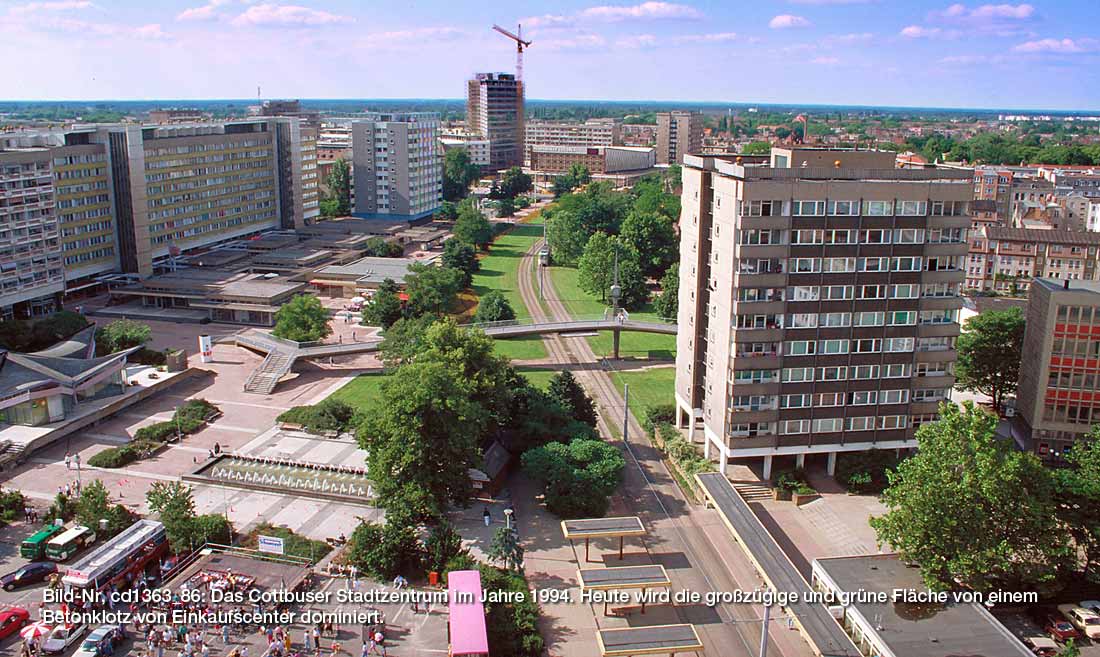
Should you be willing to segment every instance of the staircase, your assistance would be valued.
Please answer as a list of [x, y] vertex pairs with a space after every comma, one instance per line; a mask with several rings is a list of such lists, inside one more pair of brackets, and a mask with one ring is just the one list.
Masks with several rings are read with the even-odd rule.
[[769, 501], [773, 499], [772, 489], [761, 483], [732, 482], [735, 489], [747, 503]]
[[25, 449], [26, 445], [22, 443], [15, 443], [10, 440], [5, 440], [0, 443], [0, 467], [9, 463], [18, 462]]
[[292, 356], [277, 350], [272, 350], [266, 356], [258, 368], [250, 374], [244, 385], [244, 391], [257, 394], [271, 394], [279, 380], [289, 372], [294, 360]]

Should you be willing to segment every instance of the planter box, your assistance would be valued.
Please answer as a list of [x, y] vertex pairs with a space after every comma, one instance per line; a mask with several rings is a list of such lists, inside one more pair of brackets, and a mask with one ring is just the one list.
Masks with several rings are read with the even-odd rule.
[[802, 505], [820, 497], [816, 492], [814, 493], [793, 493], [792, 498], [796, 506]]
[[168, 372], [183, 372], [187, 367], [187, 353], [183, 350], [177, 351], [166, 353], [166, 367]]
[[788, 501], [792, 499], [792, 494], [789, 490], [779, 487], [773, 488], [773, 496], [774, 500], [779, 501]]

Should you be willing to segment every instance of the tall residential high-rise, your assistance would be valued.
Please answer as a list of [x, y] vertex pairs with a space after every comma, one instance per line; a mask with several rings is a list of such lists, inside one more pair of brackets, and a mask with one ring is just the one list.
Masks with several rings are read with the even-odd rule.
[[477, 73], [467, 84], [466, 124], [468, 130], [476, 132], [490, 141], [490, 168], [498, 170], [522, 165], [524, 142], [524, 85], [514, 74], [500, 73]]
[[431, 216], [442, 204], [442, 148], [439, 142], [440, 119], [437, 113], [414, 112], [410, 113], [372, 113], [351, 121], [352, 171], [354, 182], [354, 214], [359, 217], [416, 220]]
[[703, 141], [703, 131], [702, 116], [699, 112], [681, 111], [657, 113], [657, 164], [683, 164], [685, 154], [700, 154]]
[[831, 472], [838, 452], [915, 447], [914, 427], [936, 417], [938, 402], [950, 397], [955, 351], [972, 192], [970, 173], [958, 171], [895, 169], [893, 152], [773, 148], [768, 166], [750, 166], [739, 158], [689, 155], [685, 158], [682, 196], [676, 398], [678, 425], [702, 425], [707, 457], [716, 451], [722, 472], [731, 458], [763, 457], [765, 477], [770, 475], [774, 457], [791, 456], [801, 466], [807, 455], [825, 455]]
[[1017, 416], [1013, 436], [1022, 447], [1053, 463], [1064, 463], [1064, 457], [1071, 447], [1086, 436], [1094, 425], [1100, 423], [1100, 290], [1099, 282], [1063, 279], [1035, 278], [1030, 286], [1016, 406]]

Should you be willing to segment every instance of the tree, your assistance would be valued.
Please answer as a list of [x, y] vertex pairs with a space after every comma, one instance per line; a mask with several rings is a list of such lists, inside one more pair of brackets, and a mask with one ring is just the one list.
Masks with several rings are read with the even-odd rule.
[[[100, 540], [105, 540], [117, 534], [128, 527], [136, 521], [135, 516], [121, 504], [112, 504], [109, 494], [102, 481], [97, 479], [84, 486], [76, 503], [75, 510], [75, 516], [79, 524], [95, 529]], [[107, 520], [107, 528], [104, 532], [100, 530], [100, 520]]]
[[967, 319], [957, 343], [958, 355], [956, 366], [957, 387], [990, 396], [995, 410], [1000, 412], [1005, 396], [1016, 391], [1022, 354], [1025, 320], [1021, 308], [1011, 308], [1006, 310], [985, 312]]
[[382, 237], [375, 236], [368, 239], [364, 251], [364, 255], [370, 257], [387, 257], [392, 258], [401, 257], [404, 253], [404, 249], [400, 244], [393, 242], [388, 242]]
[[670, 266], [661, 280], [661, 291], [654, 302], [654, 308], [658, 316], [666, 320], [677, 320], [678, 308], [679, 266]]
[[488, 219], [470, 203], [462, 203], [459, 208], [459, 213], [453, 228], [454, 237], [463, 242], [484, 249], [493, 239], [493, 229]]
[[623, 223], [619, 235], [625, 243], [633, 247], [640, 255], [640, 264], [644, 275], [650, 278], [660, 278], [678, 258], [678, 239], [671, 220], [655, 212], [631, 212]]
[[458, 209], [456, 203], [444, 200], [441, 204], [437, 214], [437, 218], [446, 221], [454, 221], [458, 216]]
[[499, 190], [500, 198], [505, 199], [514, 199], [515, 197], [528, 192], [533, 188], [531, 176], [523, 172], [519, 166], [514, 166], [505, 171], [501, 179]]
[[553, 193], [556, 198], [570, 192], [579, 187], [589, 183], [591, 180], [591, 175], [589, 169], [584, 165], [577, 163], [571, 166], [568, 172], [555, 178], [553, 188]]
[[953, 404], [941, 404], [939, 420], [921, 425], [916, 434], [918, 450], [887, 475], [889, 485], [881, 496], [888, 513], [870, 520], [881, 544], [888, 544], [907, 562], [918, 562], [926, 586], [937, 591], [961, 585], [983, 593], [998, 588], [1021, 590], [1050, 585], [1071, 556], [1065, 535], [1056, 519], [1052, 477], [1033, 454], [1021, 452], [995, 437], [998, 418], [967, 401], [961, 408]]
[[1054, 470], [1058, 504], [1057, 515], [1072, 537], [1078, 552], [1083, 556], [1083, 576], [1090, 581], [1100, 581], [1100, 505], [1100, 425], [1096, 425], [1086, 438], [1076, 443], [1064, 457], [1070, 467]]
[[387, 278], [380, 284], [372, 298], [364, 305], [362, 313], [362, 325], [377, 326], [388, 329], [401, 318], [403, 311], [401, 301], [398, 295], [399, 289], [395, 281]]
[[548, 510], [562, 518], [587, 517], [598, 517], [604, 515], [609, 505], [609, 497], [619, 485], [625, 461], [616, 448], [601, 440], [576, 439], [567, 444], [554, 442], [525, 452], [522, 458], [523, 468], [527, 475], [544, 483], [544, 495]]
[[389, 368], [395, 368], [406, 362], [410, 362], [426, 348], [425, 344], [428, 328], [439, 320], [435, 315], [422, 315], [413, 317], [405, 317], [395, 322], [385, 331], [383, 340], [380, 346], [380, 355], [385, 366]]
[[298, 342], [310, 342], [320, 340], [331, 334], [332, 330], [329, 324], [329, 314], [317, 297], [306, 294], [295, 297], [281, 307], [276, 314], [276, 323], [272, 333], [277, 337]]
[[742, 154], [747, 155], [766, 155], [770, 153], [771, 149], [771, 143], [764, 141], [754, 141], [747, 144], [742, 148]]
[[100, 355], [104, 355], [146, 344], [151, 339], [151, 329], [147, 324], [127, 319], [120, 319], [96, 330], [96, 352]]
[[503, 564], [506, 569], [518, 571], [522, 569], [524, 549], [520, 543], [515, 529], [510, 527], [500, 527], [494, 532], [487, 556], [493, 561]]
[[597, 416], [594, 402], [584, 391], [571, 372], [563, 371], [551, 378], [547, 388], [547, 394], [561, 405], [564, 411], [577, 421], [592, 427], [596, 426]]
[[477, 465], [478, 441], [490, 421], [484, 409], [471, 398], [473, 386], [462, 374], [439, 362], [413, 362], [401, 365], [381, 386], [381, 394], [365, 414], [365, 418], [357, 433], [359, 443], [368, 453], [368, 471], [377, 491], [380, 505], [418, 519], [441, 518], [450, 504], [467, 505], [473, 493], [468, 471]]
[[497, 216], [500, 218], [510, 217], [514, 215], [516, 208], [516, 203], [514, 199], [509, 197], [505, 197], [498, 202], [498, 211]]
[[319, 209], [321, 216], [328, 218], [336, 217], [339, 216], [339, 201], [322, 192], [322, 196], [319, 202]]
[[456, 202], [466, 197], [470, 186], [478, 177], [480, 172], [478, 166], [473, 164], [467, 151], [463, 148], [454, 148], [446, 151], [444, 155], [443, 178], [443, 196], [446, 201]]
[[504, 294], [498, 290], [489, 290], [480, 300], [473, 320], [478, 323], [496, 322], [503, 321], [514, 320], [516, 316], [514, 311]]
[[362, 571], [374, 577], [386, 580], [402, 575], [412, 574], [420, 571], [423, 564], [423, 551], [413, 527], [407, 524], [394, 522], [387, 517], [387, 522], [383, 524], [363, 522], [354, 530], [349, 540], [348, 559]]
[[480, 264], [473, 246], [453, 237], [445, 242], [441, 260], [443, 266], [465, 272], [465, 285], [469, 286], [472, 281], [472, 275], [480, 269]]
[[588, 236], [577, 214], [572, 212], [564, 211], [554, 211], [546, 220], [547, 241], [550, 246], [555, 263], [570, 265], [574, 264], [583, 252]]
[[648, 290], [638, 262], [639, 258], [638, 253], [630, 245], [624, 245], [619, 238], [609, 236], [601, 232], [591, 236], [578, 263], [578, 283], [583, 290], [605, 302], [609, 301], [611, 288], [615, 279], [616, 258], [618, 263], [618, 278], [621, 291], [620, 303], [624, 308], [631, 309], [645, 303], [648, 297]]
[[[615, 191], [610, 182], [600, 181], [589, 184], [581, 192], [564, 195], [556, 204], [555, 212], [571, 212], [576, 214], [585, 236], [601, 231], [610, 234], [616, 234], [633, 201], [630, 194]], [[637, 209], [646, 210], [645, 206]]]
[[458, 294], [465, 286], [465, 272], [451, 268], [415, 263], [409, 266], [406, 278], [406, 289], [408, 314], [415, 316], [430, 314], [440, 316], [449, 312], [454, 305]]
[[165, 528], [172, 551], [176, 554], [186, 554], [208, 543], [228, 544], [231, 539], [231, 526], [225, 517], [218, 514], [196, 515], [191, 487], [178, 482], [155, 482], [147, 493], [146, 498], [150, 510], [158, 514]]
[[350, 165], [346, 159], [339, 159], [334, 162], [332, 168], [325, 181], [332, 198], [335, 202], [335, 216], [345, 216], [349, 214], [351, 209], [350, 203], [351, 175]]
[[468, 555], [468, 551], [463, 548], [461, 536], [450, 523], [445, 520], [432, 526], [424, 542], [424, 565], [427, 570], [442, 573], [446, 571], [447, 563], [457, 556], [464, 554]]

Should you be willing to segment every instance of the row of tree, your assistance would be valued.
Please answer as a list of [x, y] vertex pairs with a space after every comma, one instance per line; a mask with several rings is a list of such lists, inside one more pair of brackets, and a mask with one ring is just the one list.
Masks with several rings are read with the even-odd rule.
[[1021, 135], [998, 132], [984, 132], [962, 141], [940, 133], [908, 138], [907, 145], [930, 161], [940, 160], [961, 161], [985, 164], [1011, 164], [1032, 163], [1075, 165], [1089, 165], [1100, 164], [1100, 144], [1078, 144], [1050, 139], [1044, 140], [1037, 134]]

